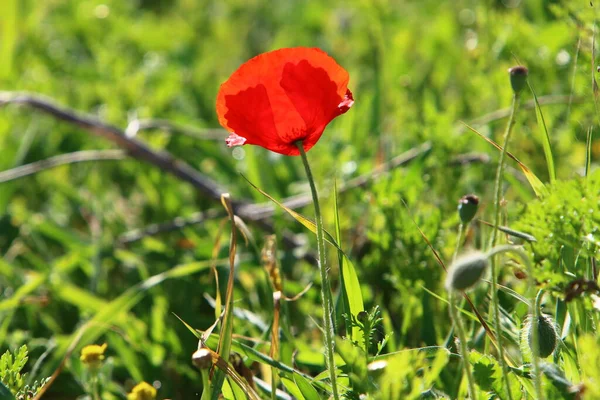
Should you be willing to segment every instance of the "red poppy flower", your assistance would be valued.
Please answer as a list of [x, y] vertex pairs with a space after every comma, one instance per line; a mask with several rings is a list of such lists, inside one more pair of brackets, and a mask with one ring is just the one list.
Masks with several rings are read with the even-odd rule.
[[247, 144], [258, 145], [272, 151], [286, 155], [299, 155], [299, 150], [294, 143], [301, 140], [306, 152], [319, 140], [328, 123], [336, 117], [346, 112], [354, 104], [352, 94], [347, 87], [349, 75], [336, 61], [320, 49], [299, 47], [276, 50], [259, 55], [244, 63], [220, 88], [217, 99], [216, 108], [220, 124], [232, 133], [226, 140], [228, 146]]

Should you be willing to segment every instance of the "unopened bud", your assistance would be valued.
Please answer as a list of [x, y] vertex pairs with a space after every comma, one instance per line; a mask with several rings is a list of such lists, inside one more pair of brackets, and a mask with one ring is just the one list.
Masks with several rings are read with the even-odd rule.
[[525, 340], [528, 347], [527, 350], [539, 357], [545, 358], [553, 353], [557, 345], [558, 339], [558, 335], [555, 324], [550, 316], [542, 314], [538, 316], [538, 342], [537, 351], [535, 351], [533, 344], [533, 325], [531, 316], [526, 321], [521, 335], [522, 347]]
[[199, 348], [192, 356], [192, 361], [195, 366], [200, 369], [209, 369], [212, 365], [212, 356], [210, 350], [206, 348]]
[[459, 216], [463, 224], [469, 223], [474, 217], [477, 212], [479, 203], [479, 199], [476, 195], [470, 194], [471, 195], [466, 195], [462, 197], [459, 201], [458, 210]]
[[528, 73], [528, 69], [523, 66], [516, 66], [509, 69], [508, 71], [510, 75], [510, 82], [513, 90], [515, 94], [518, 94], [525, 86], [527, 82]]
[[463, 291], [474, 286], [479, 282], [485, 271], [488, 265], [488, 258], [485, 253], [475, 252], [459, 258], [450, 266], [445, 285], [447, 290]]

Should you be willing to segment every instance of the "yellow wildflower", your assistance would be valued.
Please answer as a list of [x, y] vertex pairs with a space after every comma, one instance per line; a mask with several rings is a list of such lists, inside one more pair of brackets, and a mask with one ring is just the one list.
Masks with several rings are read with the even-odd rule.
[[155, 400], [157, 392], [155, 388], [149, 384], [145, 382], [141, 382], [133, 388], [131, 392], [127, 396], [127, 400]]
[[107, 347], [106, 342], [102, 345], [89, 345], [84, 347], [81, 352], [80, 360], [89, 367], [91, 368], [95, 367], [99, 367], [101, 363], [105, 358], [104, 353]]

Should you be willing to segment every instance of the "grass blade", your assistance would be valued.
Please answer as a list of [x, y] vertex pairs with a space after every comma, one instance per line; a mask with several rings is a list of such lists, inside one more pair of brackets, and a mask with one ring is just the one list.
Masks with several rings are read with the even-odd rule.
[[592, 150], [593, 129], [594, 128], [590, 126], [588, 129], [586, 137], [586, 149], [585, 170], [585, 177], [588, 177], [591, 170]]
[[[225, 302], [224, 307], [224, 315], [222, 320], [218, 346], [217, 347], [217, 356], [224, 361], [226, 365], [230, 355], [233, 329], [233, 314], [232, 312], [233, 302], [234, 271], [237, 240], [237, 232], [233, 208], [230, 196], [226, 193], [221, 196], [221, 201], [229, 216], [231, 224], [231, 230], [229, 256], [230, 272], [227, 285]], [[212, 399], [217, 400], [221, 392], [221, 388], [223, 384], [225, 374], [221, 372], [217, 372], [212, 383], [213, 387], [212, 394]]]
[[[503, 226], [497, 226], [498, 230], [510, 236], [511, 236], [524, 240], [528, 242], [537, 242], [537, 239], [533, 236], [529, 234], [523, 232], [517, 231], [507, 227]], [[479, 219], [478, 221], [490, 227], [493, 227], [493, 224], [483, 220]]]
[[528, 84], [533, 96], [535, 104], [536, 116], [538, 124], [543, 129], [541, 137], [550, 180], [551, 183], [555, 182], [556, 176], [554, 161], [551, 147], [550, 138], [547, 127], [536, 93], [531, 85], [528, 80]]
[[[519, 160], [511, 153], [507, 151], [506, 155], [516, 162], [530, 184], [535, 193], [539, 197], [547, 193], [547, 189], [540, 179], [524, 164]], [[467, 124], [463, 122], [464, 125], [470, 130], [492, 145], [500, 151], [504, 151], [502, 147], [492, 140], [488, 138]]]
[[[338, 248], [338, 256], [340, 268], [340, 285], [345, 308], [347, 313], [357, 316], [359, 312], [364, 310], [363, 300], [359, 280], [353, 265], [344, 254], [345, 253]], [[339, 244], [341, 241], [341, 232], [339, 216], [337, 189], [337, 183], [334, 181], [334, 211], [335, 219], [336, 239]], [[347, 328], [350, 339], [356, 338], [360, 338], [360, 330], [356, 325], [350, 328]]]
[[303, 397], [307, 400], [318, 400], [321, 398], [316, 390], [307, 379], [300, 375], [294, 372], [293, 378], [298, 388], [302, 393]]
[[0, 400], [15, 400], [15, 399], [10, 390], [1, 382], [0, 383]]
[[[242, 174], [242, 177], [255, 189], [263, 195], [273, 202], [279, 207], [285, 211], [297, 221], [310, 230], [312, 233], [316, 234], [316, 224], [311, 220], [307, 218], [288, 207], [283, 204], [255, 185], [251, 182]], [[335, 239], [330, 233], [325, 230], [324, 232], [325, 240], [341, 251], [342, 250]]]
[[[419, 232], [421, 236], [428, 246], [433, 253], [436, 259], [442, 268], [447, 272], [447, 267], [430, 241], [425, 234], [418, 225], [410, 213], [410, 209], [404, 199], [400, 198], [408, 213], [411, 220]], [[462, 295], [469, 305], [477, 317], [477, 318], [492, 342], [496, 345], [496, 339], [494, 334], [484, 319], [475, 306], [471, 299], [467, 293], [463, 292]]]

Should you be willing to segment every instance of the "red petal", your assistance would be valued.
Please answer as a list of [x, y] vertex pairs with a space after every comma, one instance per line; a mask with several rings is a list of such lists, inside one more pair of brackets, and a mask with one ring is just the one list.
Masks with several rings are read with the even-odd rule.
[[338, 107], [342, 99], [337, 92], [337, 86], [329, 77], [324, 69], [313, 66], [305, 59], [296, 64], [288, 63], [284, 66], [281, 82], [281, 86], [302, 118], [305, 124], [304, 131], [288, 130], [283, 138], [292, 141], [303, 140], [307, 150], [318, 141], [325, 127], [338, 113]]
[[225, 95], [225, 104], [227, 111], [224, 117], [228, 122], [227, 127], [238, 135], [244, 138], [248, 144], [256, 144], [265, 147], [271, 142], [279, 140], [277, 134], [275, 127], [273, 115], [268, 96], [264, 84], [248, 88], [233, 95]]
[[244, 64], [221, 86], [217, 100], [217, 112], [221, 125], [246, 139], [248, 144], [256, 144], [278, 153], [295, 155], [299, 154], [294, 142], [303, 139], [307, 151], [318, 140], [327, 124], [334, 118], [347, 110], [352, 105], [351, 94], [347, 89], [348, 73], [322, 50], [311, 48], [288, 48], [265, 53], [253, 58]]

